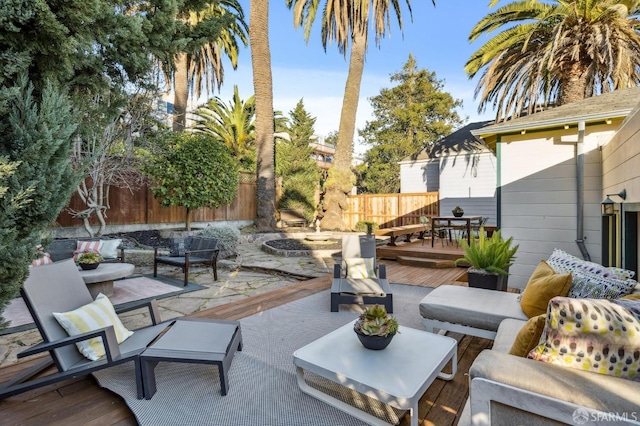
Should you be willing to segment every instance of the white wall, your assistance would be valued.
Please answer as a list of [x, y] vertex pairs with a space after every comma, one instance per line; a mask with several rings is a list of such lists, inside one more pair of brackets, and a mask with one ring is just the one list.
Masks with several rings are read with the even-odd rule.
[[[577, 232], [577, 205], [576, 154], [577, 129], [564, 131], [543, 132], [526, 135], [503, 136], [499, 148], [501, 171], [502, 209], [502, 233], [504, 237], [514, 237], [514, 241], [520, 245], [515, 263], [510, 270], [509, 287], [524, 288], [531, 274], [540, 261], [547, 258], [556, 247], [582, 258], [576, 242]], [[613, 136], [612, 126], [587, 126], [584, 143], [584, 234], [586, 247], [593, 262], [599, 262], [601, 254], [601, 157], [599, 147]]]
[[438, 172], [439, 166], [439, 161], [437, 160], [422, 160], [411, 162], [406, 162], [400, 163], [400, 173], [401, 193], [430, 192], [434, 192], [439, 190], [439, 176]]
[[451, 215], [451, 210], [458, 205], [462, 207], [466, 215], [489, 217], [488, 224], [496, 225], [496, 157], [492, 152], [485, 151], [478, 153], [465, 153], [440, 157], [440, 215]]

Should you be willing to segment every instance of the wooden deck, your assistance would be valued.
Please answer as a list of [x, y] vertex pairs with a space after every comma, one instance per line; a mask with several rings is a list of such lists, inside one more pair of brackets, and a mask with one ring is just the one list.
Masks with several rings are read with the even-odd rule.
[[[0, 401], [1, 423], [15, 425], [137, 425], [135, 418], [122, 399], [109, 391], [98, 387], [93, 378], [89, 376], [38, 389]], [[419, 408], [420, 425], [434, 425], [438, 426], [455, 425], [468, 395], [468, 379], [466, 375], [474, 359], [482, 350], [491, 346], [492, 341], [450, 333], [458, 342], [458, 372], [453, 381], [436, 380], [423, 396]], [[331, 278], [327, 276], [302, 282], [267, 293], [195, 313], [190, 317], [205, 318], [239, 319], [312, 294], [329, 289]], [[464, 272], [462, 268], [430, 269], [400, 265], [392, 261], [384, 261], [388, 266], [388, 278], [392, 282], [434, 287], [444, 284], [465, 284], [457, 281]], [[8, 380], [37, 362], [38, 358], [0, 368], [0, 383]], [[405, 419], [400, 425], [405, 426], [410, 423]]]

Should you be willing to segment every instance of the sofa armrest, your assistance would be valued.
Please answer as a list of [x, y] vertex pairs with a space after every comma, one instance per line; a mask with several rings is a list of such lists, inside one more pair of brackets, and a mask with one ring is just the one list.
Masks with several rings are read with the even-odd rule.
[[484, 420], [491, 417], [491, 402], [493, 401], [556, 420], [563, 418], [565, 422], [571, 424], [573, 412], [578, 408], [583, 407], [604, 413], [625, 413], [629, 416], [640, 414], [638, 408], [640, 404], [640, 382], [555, 365], [485, 349], [475, 360], [469, 372], [470, 382], [471, 415], [473, 424], [485, 424]]

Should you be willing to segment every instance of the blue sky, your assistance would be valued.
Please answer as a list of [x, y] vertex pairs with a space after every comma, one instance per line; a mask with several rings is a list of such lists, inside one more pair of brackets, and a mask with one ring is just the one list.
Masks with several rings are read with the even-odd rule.
[[[437, 77], [445, 82], [444, 90], [463, 101], [463, 108], [457, 111], [461, 117], [468, 117], [470, 122], [494, 118], [493, 110], [480, 115], [477, 111], [477, 102], [472, 98], [478, 77], [470, 81], [464, 71], [464, 65], [473, 52], [482, 45], [482, 41], [468, 43], [468, 35], [472, 27], [489, 12], [489, 0], [436, 0], [435, 8], [429, 0], [413, 0], [411, 5], [413, 10], [413, 22], [410, 21], [406, 4], [402, 3], [404, 28], [402, 33], [393, 17], [390, 35], [381, 40], [379, 49], [371, 39], [366, 59], [357, 117], [357, 128], [362, 128], [367, 121], [372, 119], [368, 98], [378, 94], [382, 88], [391, 87], [390, 75], [399, 71], [412, 53], [416, 59], [419, 67], [435, 72]], [[288, 114], [295, 106], [299, 99], [303, 97], [306, 110], [317, 119], [315, 129], [317, 134], [324, 136], [330, 131], [338, 129], [340, 112], [348, 68], [348, 61], [338, 51], [335, 45], [328, 46], [326, 54], [321, 45], [319, 20], [314, 26], [309, 42], [305, 42], [302, 29], [294, 29], [292, 14], [282, 1], [270, 0], [270, 43], [272, 59], [274, 108]], [[232, 97], [234, 83], [238, 85], [241, 96], [244, 100], [253, 93], [251, 62], [249, 48], [243, 48], [240, 54], [238, 70], [234, 70], [226, 63], [224, 84], [218, 96], [228, 102]], [[248, 19], [249, 14], [249, 0], [240, 0]], [[356, 152], [365, 152], [365, 148], [356, 143]]]

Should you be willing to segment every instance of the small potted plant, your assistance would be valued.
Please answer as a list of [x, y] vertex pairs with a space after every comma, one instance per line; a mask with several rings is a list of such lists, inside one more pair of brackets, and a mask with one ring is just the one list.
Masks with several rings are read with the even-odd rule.
[[459, 241], [465, 251], [465, 257], [456, 260], [456, 265], [463, 263], [471, 265], [467, 273], [469, 286], [473, 287], [504, 291], [507, 289], [508, 273], [509, 268], [513, 263], [519, 245], [512, 246], [513, 238], [505, 240], [500, 236], [500, 231], [495, 231], [490, 238], [486, 237], [484, 232], [484, 228], [481, 226], [478, 240], [472, 238], [469, 244], [464, 238]]
[[396, 333], [399, 333], [398, 328], [398, 322], [396, 318], [388, 315], [385, 307], [381, 305], [374, 305], [367, 308], [359, 317], [354, 326], [354, 330], [363, 346], [368, 349], [379, 350], [386, 348], [389, 344]]
[[462, 217], [464, 213], [464, 210], [459, 206], [455, 206], [452, 210], [452, 215], [453, 213], [454, 217]]
[[87, 270], [96, 269], [100, 264], [103, 260], [102, 256], [97, 253], [93, 252], [84, 252], [77, 258], [76, 262], [83, 270]]

